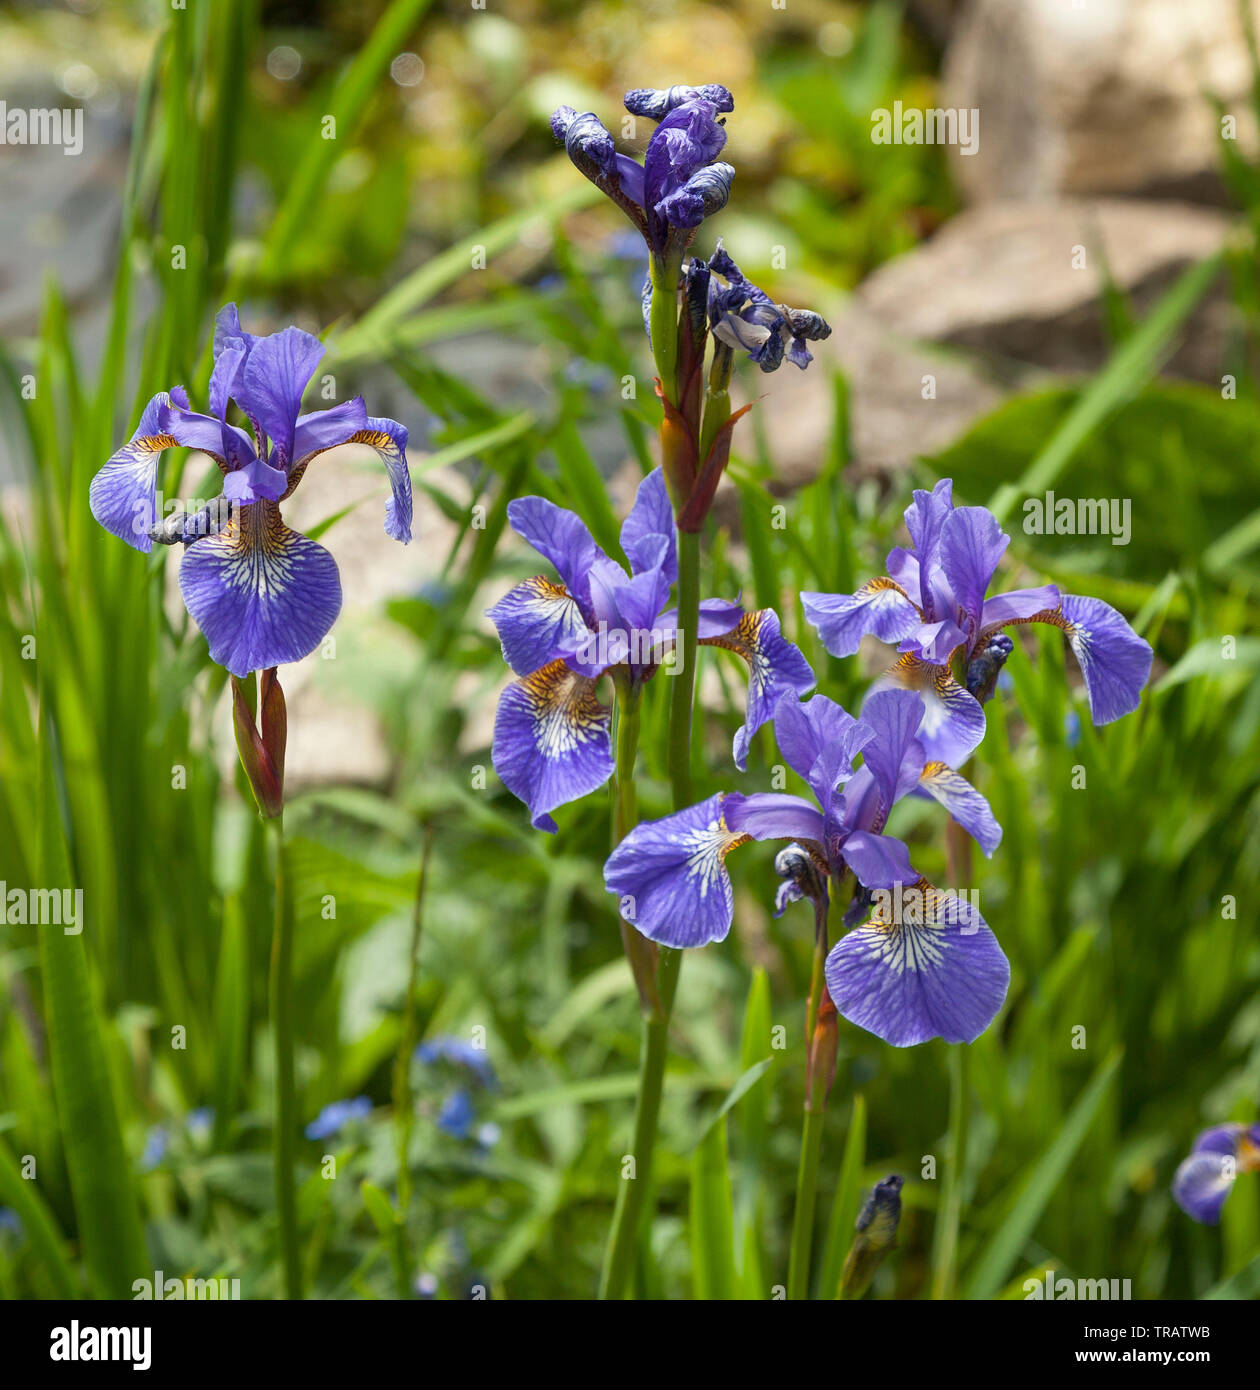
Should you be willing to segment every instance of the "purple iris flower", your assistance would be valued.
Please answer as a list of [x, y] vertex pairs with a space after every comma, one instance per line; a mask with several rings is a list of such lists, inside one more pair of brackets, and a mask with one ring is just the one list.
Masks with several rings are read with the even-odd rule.
[[733, 111], [733, 97], [725, 87], [712, 84], [696, 87], [673, 87], [665, 90], [641, 89], [626, 93], [625, 106], [632, 114], [659, 122], [648, 143], [643, 165], [616, 151], [612, 136], [592, 112], [580, 113], [564, 105], [551, 116], [551, 128], [577, 168], [623, 209], [639, 229], [653, 254], [662, 255], [675, 248], [681, 250], [704, 219], [726, 205], [735, 169], [717, 160], [727, 137], [718, 113]]
[[[719, 794], [662, 820], [640, 824], [615, 848], [605, 865], [605, 887], [621, 899], [622, 915], [647, 937], [670, 947], [698, 946], [726, 938], [733, 918], [733, 893], [725, 860], [730, 851], [751, 840], [792, 840], [810, 858], [822, 882], [854, 873], [863, 906], [875, 895], [874, 916], [835, 945], [826, 961], [827, 988], [840, 1014], [898, 1047], [940, 1036], [951, 1042], [974, 1040], [988, 1027], [1006, 996], [1010, 966], [982, 916], [966, 899], [944, 896], [912, 868], [905, 842], [882, 833], [893, 804], [910, 793], [937, 799], [990, 856], [1002, 835], [985, 798], [957, 772], [928, 756], [919, 735], [926, 709], [918, 694], [890, 689], [871, 696], [858, 720], [821, 694], [804, 703], [785, 695], [773, 716], [776, 736], [784, 759], [809, 784], [816, 801], [785, 793]], [[803, 894], [797, 880], [779, 889], [776, 911]]]
[[[406, 454], [408, 431], [396, 421], [368, 416], [361, 397], [324, 410], [301, 414], [301, 397], [324, 351], [317, 339], [293, 326], [264, 337], [243, 332], [234, 303], [217, 315], [208, 415], [192, 412], [182, 386], [152, 398], [131, 440], [111, 457], [91, 482], [90, 507], [101, 526], [145, 554], [155, 543], [185, 544], [179, 583], [188, 610], [208, 639], [211, 658], [239, 677], [301, 659], [317, 646], [337, 618], [342, 599], [337, 565], [325, 548], [285, 526], [278, 505], [294, 491], [314, 457], [340, 444], [357, 443], [373, 448], [386, 467], [393, 493], [386, 506], [385, 531], [404, 544], [411, 539], [412, 489]], [[156, 480], [161, 453], [179, 444], [213, 456], [223, 475], [223, 495], [191, 517], [181, 514], [159, 521], [156, 515]], [[249, 432], [227, 422], [228, 400], [234, 400], [250, 424]]]
[[[888, 575], [868, 581], [853, 595], [833, 595], [814, 592], [801, 594], [804, 612], [833, 656], [851, 656], [868, 632], [885, 642], [899, 643], [902, 656], [875, 688], [897, 685], [920, 691], [929, 709], [921, 737], [931, 756], [960, 766], [983, 738], [985, 723], [982, 707], [1013, 644], [1002, 628], [1039, 621], [1061, 628], [1082, 669], [1094, 724], [1106, 724], [1135, 709], [1151, 669], [1152, 651], [1115, 609], [1098, 599], [1065, 595], [1053, 584], [986, 597], [995, 569], [1010, 540], [991, 513], [984, 507], [953, 507], [951, 479], [942, 479], [931, 493], [919, 490], [904, 515], [914, 549], [895, 547], [887, 557]], [[954, 679], [949, 664], [960, 654], [967, 688]]]
[[818, 313], [774, 303], [766, 293], [746, 279], [719, 241], [716, 251], [708, 263], [708, 310], [710, 326], [716, 339], [734, 349], [741, 350], [765, 372], [775, 371], [786, 359], [802, 370], [813, 360], [805, 342], [826, 339], [832, 329]]
[[1203, 1131], [1196, 1139], [1191, 1153], [1178, 1167], [1172, 1185], [1172, 1194], [1178, 1205], [1197, 1222], [1217, 1224], [1224, 1203], [1238, 1174], [1260, 1170], [1260, 1124], [1248, 1125], [1235, 1123], [1216, 1126]]
[[[507, 687], [499, 702], [491, 754], [502, 783], [528, 806], [535, 828], [556, 830], [549, 812], [602, 786], [615, 770], [610, 738], [611, 713], [594, 695], [603, 674], [617, 671], [636, 684], [651, 678], [670, 649], [679, 650], [676, 612], [665, 608], [678, 573], [673, 514], [660, 468], [645, 477], [620, 532], [621, 547], [630, 561], [630, 573], [603, 552], [579, 516], [537, 496], [514, 500], [507, 506], [510, 525], [557, 569], [561, 584], [540, 575], [522, 582], [488, 612], [500, 636], [504, 658], [519, 678]], [[814, 686], [814, 675], [799, 649], [782, 637], [777, 615], [770, 608], [746, 614], [736, 602], [706, 599], [700, 603], [697, 641], [735, 651], [750, 664], [746, 718], [733, 743], [737, 765], [743, 768], [752, 735], [769, 720], [784, 692], [804, 693]]]

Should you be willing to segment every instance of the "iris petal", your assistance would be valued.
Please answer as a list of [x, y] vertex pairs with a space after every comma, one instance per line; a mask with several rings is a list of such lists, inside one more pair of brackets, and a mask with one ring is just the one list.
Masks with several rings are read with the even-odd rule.
[[907, 911], [904, 895], [894, 895], [890, 901], [901, 904], [901, 912], [881, 901], [871, 921], [847, 934], [828, 955], [825, 972], [830, 996], [843, 1016], [894, 1046], [913, 1046], [939, 1036], [950, 1043], [972, 1042], [984, 1032], [1000, 1009], [1009, 986], [1010, 965], [978, 911], [966, 899], [947, 899], [922, 878], [914, 887], [923, 910]]
[[1193, 1153], [1178, 1166], [1172, 1185], [1172, 1195], [1183, 1211], [1200, 1223], [1213, 1225], [1217, 1224], [1225, 1201], [1233, 1187], [1237, 1171], [1235, 1160], [1229, 1155], [1211, 1151]]
[[285, 526], [275, 502], [267, 501], [238, 509], [223, 531], [190, 544], [181, 563], [179, 583], [188, 610], [208, 640], [211, 658], [237, 676], [301, 659], [316, 647], [334, 623], [341, 605], [341, 587], [335, 560], [323, 547]]
[[148, 533], [156, 521], [156, 482], [158, 465], [163, 451], [179, 442], [168, 430], [174, 408], [171, 394], [164, 392], [153, 397], [146, 406], [136, 430], [129, 442], [114, 453], [93, 478], [89, 492], [89, 505], [94, 518], [108, 531], [142, 553], [149, 553], [154, 545]]
[[563, 587], [537, 575], [517, 586], [487, 612], [498, 632], [504, 659], [517, 675], [525, 676], [558, 659], [576, 654], [590, 637], [590, 632], [574, 600]]
[[986, 857], [991, 857], [1001, 841], [1002, 832], [985, 797], [960, 774], [940, 761], [930, 761], [924, 767], [919, 786], [922, 791], [940, 803], [976, 840]]
[[[775, 737], [780, 751], [790, 767], [808, 783], [821, 803], [825, 803], [839, 780], [853, 774], [852, 760], [874, 735], [874, 729], [862, 724], [835, 702], [823, 695], [816, 695], [804, 703], [786, 693], [780, 700], [774, 713]], [[831, 748], [839, 749], [839, 758], [827, 758], [823, 755]]]
[[1081, 668], [1088, 695], [1092, 719], [1098, 725], [1107, 724], [1136, 709], [1152, 665], [1152, 648], [1132, 628], [1117, 610], [1099, 599], [1064, 595], [1058, 615], [1046, 615], [1040, 619], [1062, 628]]
[[245, 412], [259, 424], [286, 465], [293, 461], [294, 433], [304, 391], [325, 350], [318, 339], [291, 325], [278, 333], [255, 339], [236, 380], [235, 398]]
[[492, 753], [494, 767], [503, 784], [528, 806], [534, 827], [554, 832], [556, 825], [549, 812], [602, 786], [612, 774], [614, 766], [610, 738], [611, 714], [594, 696], [595, 681], [570, 669], [559, 659], [510, 684], [501, 696], [496, 717]]
[[[661, 565], [671, 584], [677, 579], [677, 568], [674, 514], [665, 483], [663, 469], [657, 467], [639, 484], [634, 504], [621, 527], [620, 542], [635, 574], [656, 564]], [[667, 540], [663, 559], [656, 553], [660, 536]]]
[[872, 691], [900, 687], [916, 691], [923, 697], [924, 712], [917, 736], [923, 746], [927, 760], [937, 760], [952, 766], [963, 765], [983, 739], [985, 728], [984, 712], [978, 701], [954, 680], [947, 667], [926, 662], [911, 653], [902, 656], [872, 687]]
[[749, 672], [745, 722], [734, 738], [733, 753], [737, 768], [744, 770], [751, 737], [771, 718], [784, 695], [791, 692], [801, 695], [812, 689], [816, 683], [814, 673], [800, 650], [782, 636], [778, 616], [771, 608], [744, 615], [733, 629], [724, 635], [699, 639], [706, 645], [718, 646], [737, 653], [748, 662]]
[[635, 827], [614, 850], [604, 866], [605, 887], [621, 899], [621, 915], [649, 939], [670, 947], [699, 946], [726, 938], [733, 916], [733, 890], [724, 862], [727, 854], [750, 837], [730, 830], [723, 816], [723, 796], [719, 794], [673, 815]]
[[825, 647], [833, 656], [844, 657], [857, 653], [862, 636], [870, 634], [887, 643], [896, 643], [914, 634], [922, 622], [921, 614], [904, 589], [892, 579], [881, 577], [868, 581], [852, 595], [831, 595], [818, 592], [802, 592], [801, 599], [806, 618], [816, 628]]
[[589, 571], [597, 559], [606, 558], [584, 522], [574, 513], [540, 497], [528, 496], [509, 502], [507, 510], [508, 519], [514, 530], [555, 567], [566, 587], [583, 608], [590, 604]]

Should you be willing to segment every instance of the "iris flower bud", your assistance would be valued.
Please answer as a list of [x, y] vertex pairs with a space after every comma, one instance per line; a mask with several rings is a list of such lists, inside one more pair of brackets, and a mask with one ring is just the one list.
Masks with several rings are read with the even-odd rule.
[[858, 1215], [855, 1228], [857, 1233], [844, 1264], [838, 1298], [847, 1300], [860, 1298], [868, 1289], [883, 1259], [895, 1246], [901, 1211], [900, 1191], [904, 1180], [898, 1175], [891, 1175], [874, 1186]]

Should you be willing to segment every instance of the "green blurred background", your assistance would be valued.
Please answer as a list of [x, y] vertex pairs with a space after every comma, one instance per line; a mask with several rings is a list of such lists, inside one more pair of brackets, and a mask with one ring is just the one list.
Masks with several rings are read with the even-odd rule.
[[[1096, 732], [1057, 636], [1024, 635], [991, 711], [975, 775], [1006, 831], [1002, 849], [976, 869], [983, 910], [1013, 964], [1008, 1006], [973, 1049], [958, 1288], [964, 1297], [1020, 1296], [1031, 1274], [1128, 1279], [1140, 1299], [1260, 1292], [1260, 1184], [1240, 1179], [1219, 1232], [1192, 1226], [1167, 1194], [1172, 1171], [1205, 1123], [1256, 1119], [1260, 1082], [1258, 886], [1260, 490], [1255, 236], [1260, 210], [1245, 32], [1232, 3], [1218, 17], [1244, 76], [1180, 97], [1175, 67], [1136, 73], [1123, 28], [1091, 40], [1091, 62], [1116, 64], [1115, 99], [1163, 90], [1185, 133], [1129, 125], [1128, 163], [1101, 158], [1117, 113], [1054, 104], [1054, 47], [1021, 48], [981, 4], [509, 4], [485, 12], [454, 3], [101, 5], [79, 1], [0, 14], [0, 92], [11, 106], [82, 106], [85, 150], [0, 148], [0, 584], [0, 881], [82, 886], [86, 916], [77, 989], [53, 1009], [36, 928], [0, 925], [0, 1295], [15, 1298], [118, 1290], [149, 1271], [240, 1278], [245, 1298], [276, 1296], [266, 978], [272, 913], [262, 831], [235, 768], [226, 685], [173, 591], [173, 565], [120, 546], [87, 513], [87, 484], [154, 392], [180, 382], [203, 394], [213, 313], [233, 297], [256, 333], [294, 322], [325, 335], [337, 399], [358, 393], [411, 428], [418, 538], [407, 551], [379, 544], [383, 478], [351, 449], [319, 465], [291, 511], [337, 555], [347, 596], [332, 650], [287, 669], [301, 1114], [365, 1095], [371, 1112], [328, 1140], [301, 1140], [301, 1222], [313, 1296], [583, 1298], [592, 1295], [631, 1119], [639, 1012], [600, 871], [608, 840], [607, 794], [560, 811], [558, 836], [539, 835], [490, 768], [489, 733], [505, 670], [483, 609], [535, 565], [503, 525], [507, 500], [534, 491], [581, 511], [604, 540], [652, 461], [658, 415], [639, 307], [643, 249], [555, 148], [546, 117], [562, 101], [616, 123], [625, 88], [720, 80], [736, 93], [726, 155], [738, 170], [730, 207], [709, 227], [776, 297], [822, 310], [837, 328], [805, 376], [740, 377], [751, 412], [706, 542], [705, 591], [775, 606], [832, 697], [853, 708], [887, 654], [829, 659], [800, 618], [800, 589], [848, 590], [880, 569], [912, 487], [952, 475], [958, 500], [1004, 506], [1013, 578], [1044, 577], [1119, 605], [1157, 649], [1152, 684], [1137, 715]], [[784, 1279], [804, 1080], [801, 1029], [812, 941], [805, 911], [771, 920], [773, 846], [735, 858], [736, 924], [728, 942], [687, 957], [677, 1009], [657, 1171], [659, 1213], [636, 1278], [644, 1296], [710, 1294], [691, 1257], [692, 1154], [741, 1076], [771, 1058], [727, 1115], [739, 1295], [769, 1298]], [[832, 1298], [860, 1187], [894, 1171], [906, 1178], [901, 1239], [872, 1296], [927, 1297], [950, 1106], [945, 1044], [900, 1051], [845, 1025], [824, 1142], [816, 1293]], [[778, 755], [766, 730], [739, 779], [728, 753], [743, 697], [740, 668], [707, 651], [695, 753], [697, 792], [768, 789]], [[981, 155], [871, 142], [871, 110], [897, 102], [980, 106]], [[1045, 493], [1131, 500], [1133, 541], [1023, 534], [1021, 503]], [[649, 686], [643, 744], [642, 813], [665, 813], [663, 692]], [[902, 806], [895, 824], [930, 877], [944, 872], [939, 819]], [[485, 1042], [496, 1084], [412, 1050], [444, 1035]], [[113, 1225], [140, 1211], [149, 1261], [134, 1272]], [[166, 462], [163, 491], [195, 490], [205, 459]], [[1052, 169], [1019, 154], [1029, 138], [1065, 151]], [[398, 1228], [400, 1160], [413, 1194]]]

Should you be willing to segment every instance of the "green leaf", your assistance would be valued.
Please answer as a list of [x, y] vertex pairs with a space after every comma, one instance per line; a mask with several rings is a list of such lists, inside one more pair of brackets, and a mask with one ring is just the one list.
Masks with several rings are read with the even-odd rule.
[[369, 1181], [363, 1181], [360, 1186], [360, 1191], [365, 1207], [377, 1230], [383, 1239], [392, 1241], [398, 1223], [396, 1214], [390, 1199], [380, 1187]]
[[1045, 1208], [1054, 1194], [1095, 1117], [1119, 1066], [1121, 1054], [1117, 1048], [1101, 1065], [1079, 1096], [1048, 1149], [1028, 1169], [996, 1230], [982, 1249], [971, 1268], [963, 1296], [968, 1299], [989, 1299], [995, 1296], [1012, 1266], [1020, 1256]]
[[728, 1163], [726, 1119], [723, 1112], [717, 1122], [710, 1127], [692, 1157], [690, 1193], [690, 1238], [694, 1295], [697, 1300], [731, 1299], [735, 1297], [736, 1281], [732, 1195]]
[[830, 1216], [820, 1271], [818, 1296], [829, 1301], [837, 1296], [846, 1255], [853, 1238], [860, 1199], [866, 1140], [866, 1111], [864, 1095], [854, 1094], [851, 1116]]
[[0, 1202], [15, 1210], [58, 1298], [79, 1300], [83, 1297], [83, 1290], [65, 1252], [63, 1239], [37, 1184], [22, 1177], [15, 1159], [7, 1147], [0, 1140]]
[[[130, 1298], [134, 1279], [146, 1276], [149, 1266], [134, 1185], [122, 1138], [107, 1061], [107, 1049], [87, 960], [84, 933], [96, 925], [94, 915], [73, 936], [50, 924], [38, 928], [48, 1045], [55, 1096], [77, 1218], [79, 1237], [91, 1287], [96, 1297]], [[53, 734], [45, 705], [40, 727], [44, 744], [37, 795], [40, 885], [55, 890], [72, 887], [73, 881], [60, 816], [52, 763]]]

